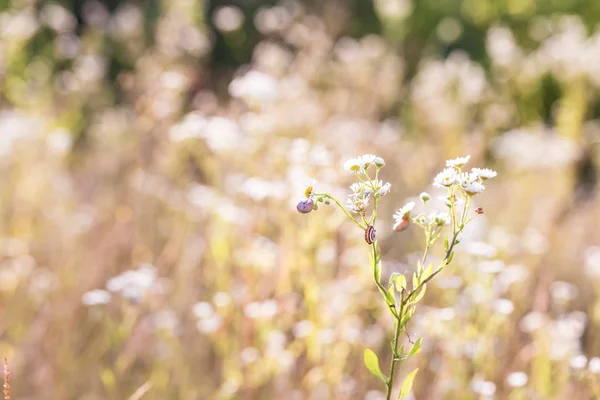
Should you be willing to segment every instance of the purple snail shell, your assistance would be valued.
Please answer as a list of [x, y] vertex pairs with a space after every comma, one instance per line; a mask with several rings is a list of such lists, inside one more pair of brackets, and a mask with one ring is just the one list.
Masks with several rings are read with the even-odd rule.
[[376, 239], [376, 231], [374, 227], [369, 225], [367, 228], [366, 228], [364, 237], [366, 242], [369, 244], [372, 244]]
[[306, 214], [312, 211], [314, 206], [314, 201], [312, 198], [308, 198], [300, 201], [297, 205], [297, 211], [301, 213]]

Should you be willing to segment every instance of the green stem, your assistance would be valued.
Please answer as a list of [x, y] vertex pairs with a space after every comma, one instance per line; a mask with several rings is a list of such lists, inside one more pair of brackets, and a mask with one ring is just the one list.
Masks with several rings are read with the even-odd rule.
[[377, 257], [378, 257], [377, 251], [376, 242], [372, 242], [373, 256], [373, 278], [380, 292], [384, 298], [389, 309], [393, 316], [397, 319], [397, 314], [395, 310], [395, 304], [391, 304], [388, 300], [388, 295], [386, 290], [380, 282], [377, 275], [377, 267], [378, 261]]
[[396, 368], [396, 363], [399, 357], [398, 351], [398, 347], [400, 334], [402, 330], [401, 322], [403, 317], [404, 311], [404, 294], [402, 294], [402, 299], [400, 308], [400, 312], [395, 322], [396, 323], [394, 339], [393, 346], [393, 351], [388, 382], [387, 383], [387, 393], [386, 400], [390, 400], [392, 392], [395, 372]]
[[364, 226], [352, 216], [340, 202], [334, 197], [328, 193], [320, 194], [316, 194], [316, 193], [313, 195], [318, 196], [322, 196], [327, 198], [335, 202], [340, 209], [345, 213], [347, 217], [353, 221], [357, 226], [363, 230], [367, 228]]
[[447, 261], [455, 246], [458, 235], [462, 230], [462, 227], [453, 236], [452, 242], [451, 242], [443, 260], [437, 270], [431, 275], [418, 285], [417, 289], [413, 289], [409, 295], [403, 301], [403, 304], [401, 304], [401, 309], [405, 305], [404, 303], [408, 303], [411, 298], [427, 283], [432, 280], [435, 276], [441, 272], [447, 264]]

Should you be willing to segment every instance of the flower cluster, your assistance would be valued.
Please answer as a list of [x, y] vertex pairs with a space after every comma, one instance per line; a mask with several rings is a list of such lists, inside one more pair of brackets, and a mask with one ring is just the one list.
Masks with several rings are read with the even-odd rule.
[[489, 169], [474, 168], [469, 172], [463, 172], [462, 167], [469, 161], [470, 157], [468, 154], [466, 157], [460, 157], [446, 162], [446, 168], [437, 175], [434, 179], [434, 187], [443, 188], [449, 188], [455, 186], [459, 187], [463, 192], [470, 196], [473, 196], [484, 191], [485, 187], [482, 181], [493, 178], [498, 174], [494, 171]]
[[[344, 169], [356, 176], [357, 181], [350, 185], [351, 194], [349, 194], [346, 206], [342, 207], [339, 201], [333, 197], [330, 193], [316, 193], [314, 189], [315, 184], [314, 180], [305, 186], [304, 196], [297, 205], [297, 210], [301, 213], [307, 213], [318, 209], [318, 203], [321, 202], [328, 204], [333, 200], [360, 228], [365, 229], [369, 226], [374, 225], [376, 218], [376, 211], [379, 199], [389, 193], [391, 189], [391, 183], [382, 181], [379, 177], [380, 170], [385, 164], [383, 158], [371, 154], [367, 154], [350, 159], [344, 163]], [[360, 215], [360, 220], [351, 216], [348, 211]], [[372, 205], [372, 213], [370, 217], [367, 217], [367, 211]]]

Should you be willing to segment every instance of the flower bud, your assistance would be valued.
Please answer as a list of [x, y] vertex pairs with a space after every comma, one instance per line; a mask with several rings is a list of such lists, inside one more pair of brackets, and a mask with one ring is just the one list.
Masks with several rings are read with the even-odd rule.
[[477, 214], [484, 214], [484, 211], [482, 207], [479, 207], [473, 211]]
[[432, 199], [431, 198], [430, 194], [426, 192], [422, 192], [420, 195], [420, 198], [425, 204], [428, 200]]
[[380, 157], [376, 157], [373, 162], [375, 165], [375, 166], [379, 168], [384, 166], [385, 165], [385, 161]]
[[406, 216], [407, 217], [404, 217], [400, 220], [396, 222], [393, 226], [393, 230], [397, 232], [401, 232], [407, 230], [410, 224], [410, 218]]

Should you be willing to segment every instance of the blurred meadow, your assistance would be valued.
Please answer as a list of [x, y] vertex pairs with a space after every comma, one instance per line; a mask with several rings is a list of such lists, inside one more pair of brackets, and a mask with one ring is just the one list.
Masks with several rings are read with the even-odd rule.
[[[325, 206], [306, 216], [295, 210], [310, 177], [323, 189], [345, 199], [351, 179], [342, 166], [347, 158], [373, 152], [387, 161], [381, 177], [393, 185], [380, 207], [377, 233], [383, 256], [383, 281], [393, 272], [412, 272], [423, 246], [414, 226], [402, 233], [392, 232], [392, 213], [410, 197], [424, 191], [440, 195], [430, 184], [446, 159], [470, 154], [472, 165], [494, 168], [499, 175], [475, 204], [486, 212], [469, 226], [451, 265], [431, 284], [407, 333], [424, 338], [421, 355], [399, 365], [399, 378], [419, 366], [411, 399], [600, 399], [600, 205], [597, 181], [600, 155], [600, 0], [405, 0], [71, 1], [1, 0], [0, 11], [0, 356], [6, 356], [11, 368], [11, 399], [198, 399], [377, 400], [385, 397], [381, 385], [363, 365], [363, 348], [370, 347], [388, 364], [391, 319], [374, 286], [364, 236], [339, 211]], [[438, 244], [431, 255], [443, 257]]]

